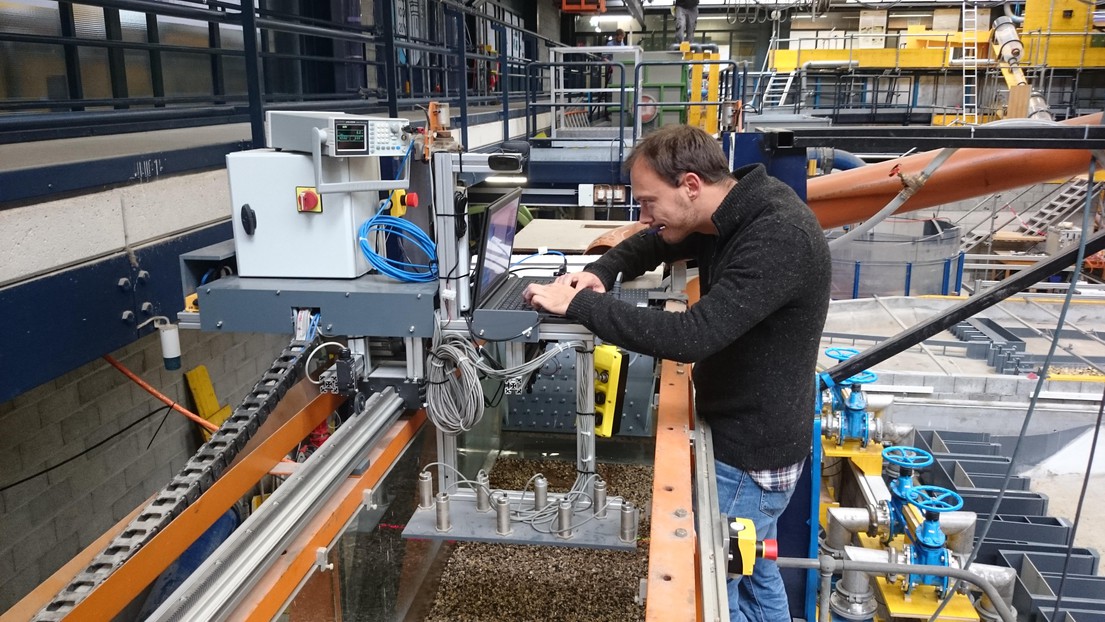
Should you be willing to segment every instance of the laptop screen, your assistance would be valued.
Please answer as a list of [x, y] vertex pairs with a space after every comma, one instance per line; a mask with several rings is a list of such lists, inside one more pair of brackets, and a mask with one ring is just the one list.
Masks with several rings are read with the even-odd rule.
[[489, 206], [486, 214], [484, 235], [480, 245], [480, 254], [477, 261], [477, 271], [478, 277], [474, 299], [476, 308], [483, 306], [487, 299], [508, 276], [515, 235], [517, 230], [517, 222], [521, 193], [521, 189], [515, 189], [494, 202]]

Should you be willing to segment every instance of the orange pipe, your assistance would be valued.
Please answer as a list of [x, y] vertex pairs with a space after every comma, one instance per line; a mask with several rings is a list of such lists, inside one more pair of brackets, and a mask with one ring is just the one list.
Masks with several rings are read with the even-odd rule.
[[110, 355], [104, 355], [103, 358], [110, 364], [156, 398], [191, 420], [212, 432], [217, 431], [219, 427], [186, 409], [160, 392], [120, 363], [120, 362]]
[[[907, 212], [1060, 178], [1066, 178], [1087, 171], [1091, 151], [1076, 149], [995, 149], [961, 148], [936, 170], [924, 186], [899, 209], [897, 213]], [[934, 150], [811, 179], [807, 182], [807, 202], [824, 228], [832, 228], [861, 221], [875, 214], [889, 203], [903, 188], [902, 177], [918, 176], [940, 150]], [[1065, 125], [1100, 125], [1103, 113], [1095, 113], [1061, 122]]]

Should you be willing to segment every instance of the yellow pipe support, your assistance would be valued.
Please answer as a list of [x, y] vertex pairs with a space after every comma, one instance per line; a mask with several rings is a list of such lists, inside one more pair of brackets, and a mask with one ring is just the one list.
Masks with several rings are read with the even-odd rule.
[[[702, 101], [702, 95], [703, 73], [704, 65], [700, 64], [693, 64], [690, 66], [691, 72], [689, 95], [689, 102], [694, 103]], [[690, 106], [688, 112], [688, 125], [704, 129], [703, 124], [703, 110], [701, 106]], [[689, 55], [692, 61], [702, 61], [704, 56], [702, 53], [694, 53]]]
[[[719, 79], [721, 71], [721, 67], [718, 63], [719, 58], [717, 54], [710, 53], [705, 55], [707, 59], [715, 62], [707, 66], [707, 101], [720, 101]], [[705, 131], [712, 135], [717, 133], [719, 129], [719, 105], [713, 105], [706, 108]]]

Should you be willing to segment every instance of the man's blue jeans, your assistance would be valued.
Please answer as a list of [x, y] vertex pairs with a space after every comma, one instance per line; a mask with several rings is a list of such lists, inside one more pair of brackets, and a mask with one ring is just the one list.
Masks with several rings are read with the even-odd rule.
[[[793, 489], [777, 492], [763, 490], [745, 471], [715, 460], [720, 511], [726, 516], [741, 517], [753, 520], [759, 540], [777, 538], [777, 520], [789, 502]], [[753, 574], [742, 579], [728, 579], [728, 597], [731, 622], [786, 622], [791, 620], [788, 602], [781, 576], [775, 562], [760, 559], [755, 562]]]

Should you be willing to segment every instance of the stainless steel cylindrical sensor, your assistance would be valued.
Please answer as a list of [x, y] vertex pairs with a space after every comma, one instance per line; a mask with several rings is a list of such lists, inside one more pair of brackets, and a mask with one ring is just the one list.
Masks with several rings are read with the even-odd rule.
[[419, 506], [420, 509], [428, 509], [434, 506], [433, 483], [432, 474], [427, 471], [423, 471], [419, 474], [417, 486], [418, 490]]
[[492, 500], [495, 509], [496, 517], [496, 532], [500, 535], [506, 536], [512, 534], [512, 528], [510, 518], [510, 511], [509, 500], [505, 494], [497, 494]]
[[450, 499], [447, 493], [442, 492], [437, 495], [436, 500], [436, 529], [440, 532], [447, 532], [451, 530], [450, 511]]
[[567, 499], [561, 499], [557, 511], [557, 530], [556, 535], [560, 538], [567, 539], [572, 537], [572, 533], [571, 524], [573, 516], [573, 511], [572, 502]]
[[534, 505], [534, 509], [539, 511], [548, 505], [548, 500], [547, 496], [548, 490], [548, 482], [545, 477], [538, 475], [534, 481], [534, 494], [535, 498]]
[[635, 507], [632, 502], [626, 501], [621, 505], [620, 518], [621, 519], [619, 537], [624, 542], [635, 542], [637, 535], [637, 512]]
[[490, 499], [489, 478], [487, 474], [481, 470], [477, 475], [476, 482], [476, 504], [478, 512], [485, 513], [491, 511]]
[[593, 508], [593, 512], [596, 518], [601, 519], [606, 518], [607, 514], [607, 493], [605, 481], [601, 479], [594, 480]]

